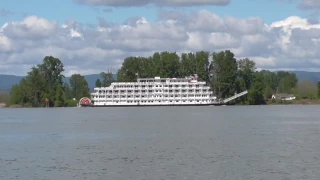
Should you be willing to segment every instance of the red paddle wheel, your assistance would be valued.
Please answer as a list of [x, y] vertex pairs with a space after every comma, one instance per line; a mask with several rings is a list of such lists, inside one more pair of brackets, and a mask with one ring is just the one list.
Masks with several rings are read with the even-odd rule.
[[91, 99], [87, 98], [88, 97], [84, 97], [80, 99], [79, 104], [81, 106], [89, 106], [93, 103], [91, 103]]

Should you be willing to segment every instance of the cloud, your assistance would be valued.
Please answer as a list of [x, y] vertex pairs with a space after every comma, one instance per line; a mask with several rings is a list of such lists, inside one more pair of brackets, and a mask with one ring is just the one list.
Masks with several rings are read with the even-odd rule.
[[93, 5], [98, 6], [105, 6], [122, 7], [143, 6], [151, 4], [153, 5], [164, 6], [190, 6], [207, 5], [224, 6], [229, 4], [231, 0], [72, 0], [75, 2], [79, 4]]
[[309, 21], [313, 23], [313, 22], [317, 23], [319, 22], [320, 12], [320, 1], [318, 0], [301, 0], [301, 2], [298, 6], [298, 8], [302, 10], [307, 11], [308, 15]]
[[111, 8], [106, 8], [102, 10], [104, 13], [112, 13], [113, 11], [113, 9]]
[[245, 19], [241, 19], [234, 17], [221, 17], [205, 9], [188, 14], [180, 11], [160, 11], [158, 20], [150, 23], [145, 17], [133, 17], [120, 24], [111, 23], [100, 17], [97, 25], [88, 26], [71, 19], [66, 21], [62, 24], [36, 16], [29, 16], [20, 22], [8, 22], [0, 26], [0, 65], [1, 73], [24, 75], [29, 71], [31, 66], [40, 63], [45, 56], [50, 55], [60, 58], [64, 63], [67, 75], [77, 72], [85, 74], [90, 73], [98, 73], [110, 68], [116, 69], [120, 67], [125, 57], [132, 56], [150, 56], [156, 51], [173, 51], [178, 53], [187, 52], [194, 52], [202, 50], [213, 52], [228, 50], [234, 52], [237, 58], [250, 58], [256, 62], [258, 68], [275, 69], [293, 69], [306, 70], [320, 66], [320, 24], [311, 24], [308, 20], [295, 16], [267, 25], [260, 17], [253, 17]]
[[14, 14], [14, 13], [8, 10], [4, 9], [0, 9], [0, 17], [8, 16], [9, 15]]
[[299, 5], [298, 7], [301, 9], [320, 9], [320, 1], [318, 0], [302, 0], [302, 1]]

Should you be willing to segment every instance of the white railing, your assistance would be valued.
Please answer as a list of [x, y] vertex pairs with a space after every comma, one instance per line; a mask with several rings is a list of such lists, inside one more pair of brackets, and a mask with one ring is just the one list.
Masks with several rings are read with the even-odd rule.
[[223, 103], [226, 103], [235, 99], [244, 95], [248, 93], [247, 89], [246, 91], [244, 91], [240, 93], [236, 94], [233, 96], [223, 100]]

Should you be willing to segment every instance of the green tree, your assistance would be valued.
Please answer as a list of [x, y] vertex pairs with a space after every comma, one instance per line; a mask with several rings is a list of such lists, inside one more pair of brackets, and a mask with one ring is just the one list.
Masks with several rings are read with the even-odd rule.
[[22, 101], [24, 101], [24, 97], [23, 92], [21, 87], [21, 83], [20, 81], [20, 85], [14, 85], [12, 86], [10, 96], [11, 96], [10, 99], [10, 104], [12, 105], [17, 104], [21, 104], [21, 106], [24, 102]]
[[4, 104], [9, 105], [10, 101], [10, 93], [9, 92], [4, 90], [0, 90], [0, 103], [6, 103]]
[[[276, 91], [278, 86], [278, 81], [279, 81], [276, 73], [265, 70], [263, 70], [259, 72], [263, 77], [263, 80], [265, 87], [270, 87], [272, 89], [272, 93]], [[268, 96], [268, 94], [265, 94], [265, 96]]]
[[65, 101], [63, 89], [62, 85], [58, 85], [56, 94], [55, 101], [54, 103], [55, 107], [61, 107], [65, 106]]
[[113, 81], [114, 83], [113, 74], [111, 72], [105, 73], [106, 72], [101, 72], [100, 75], [102, 79], [101, 85], [102, 87], [106, 87], [110, 86]]
[[273, 90], [270, 85], [266, 85], [268, 86], [265, 86], [264, 95], [265, 99], [271, 99], [274, 91]]
[[209, 61], [209, 52], [199, 51], [201, 52], [196, 52], [195, 56], [196, 62], [196, 63], [192, 65], [196, 67], [196, 72], [195, 72], [199, 77], [200, 80], [204, 81], [209, 82], [208, 69], [210, 64]]
[[298, 81], [298, 80], [295, 74], [293, 73], [283, 71], [279, 71], [278, 73], [277, 71], [278, 88], [278, 92], [285, 93], [291, 93], [295, 87]]
[[11, 96], [12, 97], [11, 104], [19, 104], [23, 105], [36, 107], [40, 107], [45, 105], [45, 98], [48, 98], [50, 101], [50, 106], [54, 106], [54, 102], [58, 102], [60, 101], [55, 101], [58, 96], [57, 93], [61, 93], [58, 91], [58, 87], [62, 88], [62, 92], [64, 91], [62, 87], [63, 83], [63, 78], [62, 72], [64, 71], [62, 62], [58, 59], [51, 56], [47, 56], [43, 59], [43, 63], [36, 66], [32, 67], [30, 72], [28, 72], [27, 76], [21, 80], [19, 84], [12, 87]]
[[83, 97], [89, 97], [90, 95], [88, 84], [88, 83], [84, 77], [79, 74], [73, 74], [70, 78], [69, 80], [70, 84], [71, 94], [72, 98], [76, 98], [76, 100], [80, 100]]
[[180, 77], [180, 71], [179, 73], [180, 65], [180, 57], [174, 52], [175, 53], [165, 52], [161, 52], [159, 55], [157, 54], [154, 55], [154, 59], [153, 59], [155, 66], [155, 76], [166, 77]]
[[71, 89], [68, 83], [64, 83], [63, 87], [64, 91], [64, 96], [66, 100], [69, 100], [73, 98]]
[[47, 83], [46, 85], [46, 81], [40, 69], [33, 67], [31, 71], [28, 74], [25, 80], [25, 85], [23, 90], [28, 100], [26, 101], [29, 103], [34, 107], [38, 107], [43, 106], [45, 102], [44, 100], [43, 93], [46, 89]]
[[238, 62], [238, 74], [239, 78], [243, 79], [244, 83], [244, 87], [240, 87], [244, 89], [241, 90], [246, 90], [250, 88], [252, 84], [256, 67], [255, 66], [255, 62], [251, 60], [246, 58], [247, 59], [240, 59]]
[[64, 76], [62, 74], [64, 70], [64, 68], [63, 64], [59, 59], [52, 56], [47, 56], [43, 59], [43, 63], [37, 66], [43, 76], [45, 80], [46, 84], [46, 90], [44, 94], [47, 97], [42, 97], [44, 98], [48, 98], [50, 101], [50, 106], [54, 106], [57, 90], [58, 87], [63, 85], [63, 80]]
[[[237, 88], [237, 92], [242, 92], [251, 88], [253, 82], [255, 70], [256, 69], [255, 64], [255, 62], [247, 58], [243, 59], [241, 59], [237, 62], [238, 66], [238, 76], [236, 80]], [[238, 103], [246, 103], [246, 96], [243, 96], [235, 100]]]
[[318, 88], [317, 97], [320, 98], [320, 82], [319, 80], [317, 86]]
[[195, 66], [196, 62], [196, 58], [194, 53], [182, 53], [181, 57], [181, 61], [180, 70], [179, 70], [182, 77], [188, 76], [194, 74], [196, 74], [196, 70]]
[[95, 87], [102, 87], [102, 84], [100, 79], [97, 79], [95, 83]]
[[294, 91], [296, 96], [299, 98], [306, 99], [316, 99], [317, 97], [317, 90], [318, 92], [317, 86], [313, 81], [307, 80], [302, 80], [298, 81], [297, 85]]
[[248, 92], [248, 104], [253, 105], [257, 105], [264, 104], [266, 103], [264, 97], [264, 93], [263, 77], [261, 74], [257, 73], [256, 73], [254, 78], [252, 86]]
[[118, 72], [118, 81], [123, 82], [132, 82], [136, 81], [137, 77], [136, 73], [139, 73], [139, 59], [136, 57], [129, 57], [125, 59], [121, 67]]
[[236, 93], [236, 89], [237, 67], [237, 63], [233, 53], [231, 51], [227, 50], [228, 51], [222, 51], [218, 53], [213, 53], [213, 57], [212, 55], [213, 60], [211, 64], [211, 68], [213, 76], [213, 88], [215, 93], [221, 98], [226, 98], [232, 96]]

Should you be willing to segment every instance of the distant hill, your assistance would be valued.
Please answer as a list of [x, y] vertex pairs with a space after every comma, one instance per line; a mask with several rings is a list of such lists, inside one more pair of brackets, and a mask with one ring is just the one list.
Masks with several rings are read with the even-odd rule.
[[12, 85], [17, 84], [18, 84], [23, 77], [23, 76], [7, 75], [0, 74], [0, 89], [7, 89], [5, 90], [11, 89]]
[[[19, 84], [20, 80], [25, 76], [6, 75], [0, 74], [0, 89], [4, 89], [9, 90], [15, 84]], [[90, 75], [86, 75], [84, 76], [85, 78], [88, 82], [89, 88], [92, 89], [95, 87], [95, 83], [98, 78], [101, 79], [101, 78], [100, 74], [92, 74]], [[69, 83], [69, 81], [70, 77], [67, 77], [63, 80], [68, 83]], [[114, 79], [117, 79], [117, 75], [115, 74], [113, 75]]]
[[[5, 75], [0, 74], [0, 89], [11, 89], [12, 85], [17, 84], [18, 84], [23, 77], [24, 76]], [[290, 71], [296, 74], [298, 79], [301, 80], [310, 80], [316, 83], [319, 81], [320, 81], [320, 72], [315, 72], [297, 71]], [[98, 78], [101, 79], [100, 75], [98, 74], [92, 74], [90, 75], [85, 75], [85, 78], [88, 82], [90, 90], [91, 88], [92, 90], [95, 86], [95, 82]], [[64, 81], [69, 82], [70, 77], [66, 77]], [[117, 78], [116, 74], [114, 74], [114, 78], [116, 79]]]
[[290, 71], [294, 73], [295, 73], [298, 79], [301, 80], [310, 80], [316, 83], [318, 83], [319, 80], [320, 82], [320, 72], [314, 72], [298, 71]]
[[[86, 75], [84, 76], [88, 83], [90, 89], [93, 89], [95, 87], [95, 83], [97, 79], [98, 79], [102, 80], [100, 74], [93, 74], [89, 75]], [[65, 82], [69, 83], [69, 81], [70, 77], [66, 77], [65, 80]], [[117, 79], [117, 75], [115, 74], [113, 74], [113, 78], [116, 80]]]

